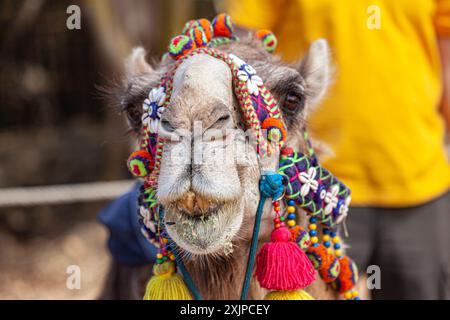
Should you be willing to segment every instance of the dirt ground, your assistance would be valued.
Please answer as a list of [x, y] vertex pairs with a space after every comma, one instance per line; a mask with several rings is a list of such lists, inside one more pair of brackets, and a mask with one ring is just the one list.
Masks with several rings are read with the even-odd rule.
[[[0, 299], [94, 299], [99, 295], [109, 266], [110, 258], [105, 246], [107, 232], [95, 219], [95, 215], [90, 219], [85, 219], [78, 221], [70, 227], [65, 229], [62, 233], [34, 236], [26, 240], [19, 238], [13, 234], [0, 229]], [[66, 287], [66, 283], [68, 275], [66, 272], [69, 265], [76, 265], [80, 267], [81, 279], [81, 288], [71, 290]]]

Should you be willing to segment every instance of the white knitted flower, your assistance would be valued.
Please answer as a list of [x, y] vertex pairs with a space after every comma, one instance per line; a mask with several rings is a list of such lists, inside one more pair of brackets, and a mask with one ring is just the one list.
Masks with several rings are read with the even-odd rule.
[[310, 193], [310, 190], [317, 191], [319, 184], [317, 180], [315, 180], [316, 175], [317, 171], [316, 168], [312, 167], [310, 168], [309, 168], [307, 172], [301, 172], [299, 176], [299, 179], [302, 184], [302, 186], [300, 190], [300, 194], [304, 197]]
[[155, 222], [151, 220], [151, 218], [150, 211], [144, 207], [141, 206], [139, 209], [143, 224], [152, 232], [155, 233], [156, 231]]
[[332, 211], [337, 205], [339, 200], [337, 196], [339, 192], [339, 187], [337, 184], [332, 186], [331, 187], [327, 192], [324, 201], [326, 204], [324, 211], [325, 215], [329, 215]]
[[147, 99], [144, 100], [143, 107], [144, 112], [142, 116], [142, 121], [145, 126], [146, 124], [151, 133], [156, 133], [158, 129], [159, 121], [163, 112], [164, 112], [165, 107], [163, 106], [166, 99], [166, 95], [163, 86], [158, 88], [153, 88], [150, 92]]
[[247, 88], [250, 94], [257, 96], [259, 93], [259, 86], [263, 86], [263, 82], [260, 77], [256, 75], [256, 72], [254, 68], [233, 54], [229, 54], [229, 56], [233, 62], [239, 69], [237, 76], [240, 81], [246, 82]]

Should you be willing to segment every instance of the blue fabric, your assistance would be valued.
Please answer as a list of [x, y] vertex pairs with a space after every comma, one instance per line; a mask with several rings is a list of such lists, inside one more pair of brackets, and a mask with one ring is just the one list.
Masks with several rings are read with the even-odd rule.
[[141, 233], [138, 219], [137, 198], [141, 183], [136, 183], [131, 190], [112, 202], [98, 214], [98, 220], [108, 228], [110, 234], [107, 244], [113, 258], [117, 262], [128, 265], [146, 265], [154, 262], [156, 258], [157, 248], [148, 241]]

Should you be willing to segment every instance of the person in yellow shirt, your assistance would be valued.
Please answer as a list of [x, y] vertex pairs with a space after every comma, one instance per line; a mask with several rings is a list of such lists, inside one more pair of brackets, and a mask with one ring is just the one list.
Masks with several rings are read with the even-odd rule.
[[381, 289], [371, 292], [374, 299], [441, 299], [449, 291], [450, 213], [450, 167], [444, 147], [445, 123], [449, 129], [450, 65], [450, 0], [338, 0], [226, 0], [225, 6], [235, 25], [248, 29], [271, 29], [278, 37], [277, 53], [288, 62], [294, 62], [305, 53], [310, 43], [320, 38], [328, 39], [336, 68], [335, 81], [327, 98], [311, 118], [310, 127], [313, 136], [328, 143], [337, 156], [325, 162], [326, 166], [352, 189], [352, 207], [348, 219], [350, 254], [355, 257], [363, 272], [369, 264], [379, 265], [381, 272]]

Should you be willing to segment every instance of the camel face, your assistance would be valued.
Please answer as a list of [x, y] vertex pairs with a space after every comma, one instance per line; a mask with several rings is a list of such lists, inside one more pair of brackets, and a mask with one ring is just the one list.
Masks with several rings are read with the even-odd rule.
[[[179, 66], [174, 76], [173, 91], [170, 103], [161, 115], [159, 135], [167, 139], [163, 153], [157, 191], [158, 202], [164, 206], [166, 214], [166, 230], [179, 247], [192, 256], [219, 256], [230, 255], [237, 244], [250, 238], [255, 214], [259, 198], [258, 184], [261, 173], [255, 149], [248, 145], [240, 108], [234, 94], [230, 67], [222, 61], [207, 55], [200, 54], [190, 57]], [[280, 104], [288, 131], [287, 144], [300, 151], [305, 147], [301, 133], [309, 110], [318, 103], [326, 90], [329, 80], [328, 45], [322, 40], [315, 42], [302, 62], [296, 67], [286, 66], [276, 57], [264, 51], [259, 42], [249, 39], [237, 43], [223, 46], [218, 49], [237, 56], [253, 67]], [[134, 50], [127, 64], [127, 80], [122, 100], [133, 130], [138, 133], [140, 129], [140, 110], [145, 96], [166, 70], [167, 66], [163, 64], [154, 70], [145, 62], [143, 49]], [[269, 210], [267, 205], [260, 237], [268, 236], [271, 224]], [[274, 156], [265, 166], [275, 169], [279, 157]]]
[[238, 115], [233, 93], [231, 71], [226, 63], [207, 55], [196, 55], [183, 62], [176, 71], [174, 78], [172, 99], [161, 118], [160, 135], [169, 138], [169, 142], [165, 145], [158, 185], [158, 200], [164, 205], [166, 212], [166, 221], [176, 222], [166, 228], [168, 233], [179, 246], [192, 254], [207, 254], [217, 252], [224, 248], [230, 248], [232, 240], [238, 231], [243, 220], [242, 189], [239, 167], [235, 156], [236, 146], [236, 132]]

